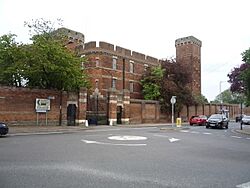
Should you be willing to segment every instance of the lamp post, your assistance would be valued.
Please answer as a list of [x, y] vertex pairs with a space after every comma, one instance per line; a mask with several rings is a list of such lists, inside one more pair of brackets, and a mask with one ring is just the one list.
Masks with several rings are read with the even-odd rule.
[[222, 105], [223, 103], [222, 94], [221, 87], [222, 83], [226, 82], [228, 81], [220, 81], [219, 84], [219, 93], [220, 91], [219, 95], [221, 107], [221, 110], [223, 110], [222, 106], [223, 107]]
[[172, 105], [172, 119], [171, 117], [172, 121], [172, 128], [174, 124], [174, 105], [176, 102], [176, 96], [172, 96], [170, 101]]

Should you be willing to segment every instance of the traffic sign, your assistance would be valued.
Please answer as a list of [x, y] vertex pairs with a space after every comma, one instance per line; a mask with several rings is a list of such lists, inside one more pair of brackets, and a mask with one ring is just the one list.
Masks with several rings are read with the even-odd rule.
[[176, 96], [172, 96], [171, 101], [170, 99], [171, 104], [175, 104], [176, 102]]

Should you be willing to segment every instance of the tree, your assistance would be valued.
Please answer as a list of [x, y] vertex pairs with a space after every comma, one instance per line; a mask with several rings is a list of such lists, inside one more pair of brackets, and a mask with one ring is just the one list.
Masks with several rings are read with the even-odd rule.
[[27, 46], [26, 51], [27, 56], [25, 74], [26, 72], [27, 84], [28, 86], [33, 87], [37, 86], [41, 88], [55, 88], [59, 90], [65, 90], [70, 91], [79, 89], [79, 87], [88, 86], [88, 81], [86, 80], [86, 76], [81, 70], [80, 66], [82, 62], [86, 62], [86, 59], [79, 57], [72, 51], [71, 51], [65, 47], [65, 36], [61, 35], [55, 35], [55, 29], [51, 28], [51, 21], [37, 20], [30, 23], [26, 23], [27, 26], [36, 33], [31, 39], [33, 42], [33, 44]]
[[81, 68], [81, 64], [87, 60], [79, 56], [65, 47], [65, 36], [57, 34], [55, 30], [52, 26], [54, 25], [52, 22], [41, 19], [33, 21], [30, 23], [26, 22], [25, 24], [30, 30], [32, 44], [20, 45], [14, 42], [14, 35], [4, 36], [1, 39], [0, 50], [5, 53], [1, 53], [0, 60], [1, 71], [0, 76], [0, 83], [5, 85], [33, 87], [45, 89], [56, 89], [60, 90], [73, 91], [77, 90], [81, 87], [88, 87], [89, 83], [86, 75]]
[[204, 95], [200, 94], [202, 95], [195, 95], [194, 98], [195, 104], [203, 104], [208, 103], [208, 100], [207, 99]]
[[183, 105], [189, 105], [194, 103], [194, 99], [188, 86], [191, 82], [190, 69], [189, 67], [182, 63], [178, 63], [173, 59], [167, 60], [162, 62], [161, 66], [148, 69], [147, 73], [143, 77], [141, 82], [143, 87], [143, 94], [145, 99], [160, 100], [161, 104], [162, 110], [167, 112], [171, 112], [171, 107], [170, 100], [172, 96], [177, 96], [177, 102], [175, 106], [176, 111], [179, 112]]
[[237, 93], [239, 95], [245, 95], [246, 97], [246, 101], [244, 102], [248, 105], [250, 105], [250, 47], [249, 49], [245, 51], [241, 54], [242, 56], [242, 61], [245, 63], [242, 63], [239, 67], [235, 67], [228, 75], [229, 79], [229, 81], [231, 84], [230, 89], [233, 93]]
[[243, 102], [244, 98], [245, 97], [241, 94], [234, 92], [234, 93], [229, 89], [226, 90], [221, 93], [222, 94], [217, 95], [214, 101], [211, 102], [214, 103], [219, 103], [217, 104], [221, 103], [221, 100], [223, 103], [234, 104], [239, 104]]
[[143, 89], [142, 91], [145, 99], [148, 100], [160, 100], [161, 98], [161, 92], [160, 88], [162, 84], [162, 80], [164, 75], [164, 71], [159, 65], [158, 67], [154, 67], [150, 69], [148, 69], [146, 73], [143, 77], [141, 81], [142, 85], [143, 85]]
[[12, 34], [8, 34], [0, 37], [0, 85], [13, 86], [19, 87], [23, 86], [22, 77], [22, 71], [23, 63], [20, 61], [23, 57], [22, 44], [17, 43], [15, 40], [16, 35]]

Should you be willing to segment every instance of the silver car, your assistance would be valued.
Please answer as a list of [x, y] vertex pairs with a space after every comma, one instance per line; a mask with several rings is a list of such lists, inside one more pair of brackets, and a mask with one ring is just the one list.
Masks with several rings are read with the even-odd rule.
[[244, 115], [246, 116], [243, 116], [242, 120], [241, 118], [241, 124], [244, 125], [242, 124], [250, 125], [250, 116]]

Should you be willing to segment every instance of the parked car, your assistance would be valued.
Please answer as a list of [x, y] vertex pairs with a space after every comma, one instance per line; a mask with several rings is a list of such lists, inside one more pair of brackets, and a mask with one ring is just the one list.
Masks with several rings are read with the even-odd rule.
[[215, 128], [224, 128], [228, 129], [229, 120], [228, 119], [224, 114], [212, 114], [208, 119], [206, 124], [206, 128], [214, 127]]
[[8, 133], [9, 129], [6, 123], [0, 122], [0, 135], [6, 135]]
[[241, 122], [242, 118], [246, 115], [242, 114], [238, 114], [235, 118], [236, 123], [237, 122]]
[[208, 116], [202, 115], [194, 115], [196, 116], [192, 116], [189, 121], [189, 124], [192, 125], [206, 125], [207, 117]]
[[241, 120], [241, 124], [244, 125], [242, 124], [249, 125], [250, 125], [250, 116], [245, 115]]

